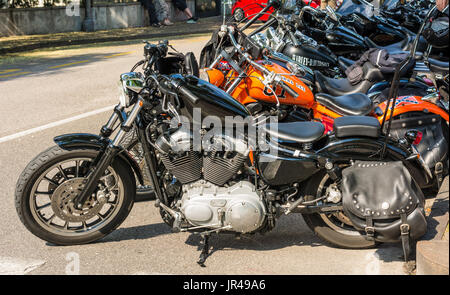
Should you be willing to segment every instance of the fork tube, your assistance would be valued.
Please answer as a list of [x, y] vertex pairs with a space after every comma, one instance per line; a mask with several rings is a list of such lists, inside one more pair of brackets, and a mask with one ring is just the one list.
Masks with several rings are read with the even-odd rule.
[[247, 74], [243, 73], [242, 74], [238, 76], [238, 77], [226, 91], [226, 93], [231, 94], [241, 82], [245, 76]]
[[211, 67], [211, 69], [215, 67], [219, 61], [223, 59], [223, 55], [221, 54], [219, 54], [219, 55], [213, 62], [209, 67], [210, 69]]
[[94, 168], [89, 174], [83, 181], [84, 187], [80, 195], [76, 196], [73, 201], [75, 206], [79, 208], [85, 203], [88, 198], [95, 190], [97, 184], [100, 178], [104, 173], [108, 166], [111, 164], [115, 157], [121, 150], [119, 146], [120, 142], [125, 134], [131, 129], [132, 125], [140, 111], [143, 105], [143, 99], [139, 97], [138, 101], [134, 106], [129, 116], [126, 121], [122, 124], [121, 128], [117, 134], [112, 142], [107, 146]]
[[130, 114], [126, 120], [122, 125], [119, 131], [114, 139], [112, 143], [113, 146], [118, 146], [126, 133], [129, 132], [133, 124], [143, 105], [143, 99], [139, 98], [132, 110]]

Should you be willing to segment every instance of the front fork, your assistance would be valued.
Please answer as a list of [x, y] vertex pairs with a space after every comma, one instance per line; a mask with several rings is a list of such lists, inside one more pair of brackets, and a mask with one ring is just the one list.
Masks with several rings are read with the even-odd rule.
[[[113, 161], [115, 157], [121, 150], [119, 146], [121, 141], [126, 133], [130, 131], [143, 105], [143, 100], [140, 96], [137, 101], [126, 120], [122, 123], [120, 129], [112, 141], [103, 151], [97, 161], [95, 166], [83, 181], [84, 187], [81, 193], [73, 199], [75, 207], [81, 208], [87, 200], [94, 192], [99, 180], [107, 168]], [[103, 127], [101, 132], [107, 134], [111, 135], [112, 131], [112, 127], [120, 116], [119, 115], [118, 111], [123, 111], [123, 109], [120, 110], [120, 106], [116, 106], [114, 113], [109, 120], [107, 124]]]

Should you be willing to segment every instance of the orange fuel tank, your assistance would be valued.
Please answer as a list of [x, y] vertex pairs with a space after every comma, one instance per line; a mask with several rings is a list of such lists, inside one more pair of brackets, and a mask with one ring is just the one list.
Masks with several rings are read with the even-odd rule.
[[[295, 98], [290, 95], [280, 87], [276, 87], [274, 90], [281, 104], [296, 105], [306, 108], [310, 108], [315, 104], [314, 96], [310, 88], [298, 78], [286, 69], [279, 65], [274, 63], [263, 61], [258, 62], [270, 71], [281, 75], [282, 80], [293, 90], [298, 93], [298, 97]], [[259, 100], [276, 104], [277, 100], [271, 88], [265, 86], [262, 82], [263, 78], [261, 74], [258, 70], [251, 68], [248, 73], [248, 77], [245, 81], [248, 95], [255, 100]]]

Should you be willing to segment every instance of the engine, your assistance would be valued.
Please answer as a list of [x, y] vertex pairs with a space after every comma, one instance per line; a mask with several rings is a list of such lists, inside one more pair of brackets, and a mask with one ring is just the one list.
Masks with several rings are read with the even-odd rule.
[[241, 170], [249, 152], [245, 142], [222, 135], [211, 138], [208, 147], [201, 152], [194, 150], [191, 134], [180, 129], [170, 134], [161, 135], [156, 141], [156, 146], [160, 152], [161, 159], [166, 168], [182, 186], [182, 196], [177, 206], [187, 221], [192, 225], [244, 233], [255, 231], [263, 225], [266, 212], [265, 205], [257, 193], [253, 184], [245, 180], [240, 179]]
[[227, 230], [242, 233], [248, 233], [256, 230], [262, 226], [266, 212], [264, 203], [260, 199], [255, 190], [254, 185], [247, 181], [241, 181], [229, 187], [220, 187], [202, 180], [182, 187], [184, 192], [181, 202], [181, 211], [187, 220], [194, 226], [207, 226], [213, 228], [223, 228]]

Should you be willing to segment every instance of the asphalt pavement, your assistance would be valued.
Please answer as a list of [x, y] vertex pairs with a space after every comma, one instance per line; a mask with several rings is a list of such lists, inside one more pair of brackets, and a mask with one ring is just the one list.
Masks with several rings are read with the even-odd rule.
[[[383, 245], [376, 249], [360, 250], [349, 250], [333, 248], [316, 237], [305, 224], [301, 215], [292, 214], [282, 218], [272, 232], [238, 239], [231, 235], [213, 236], [210, 243], [213, 249], [204, 269], [196, 263], [199, 255], [199, 236], [187, 233], [171, 233], [170, 228], [163, 223], [153, 201], [136, 203], [126, 221], [114, 232], [98, 242], [86, 245], [61, 247], [48, 244], [28, 232], [17, 217], [14, 205], [14, 191], [16, 182], [24, 167], [40, 152], [53, 145], [52, 138], [60, 134], [75, 132], [85, 132], [98, 133], [100, 127], [105, 123], [118, 99], [117, 83], [120, 74], [128, 71], [142, 56], [142, 43], [138, 42], [110, 46], [46, 52], [15, 62], [0, 65], [0, 115], [2, 119], [0, 126], [0, 230], [0, 274], [219, 274], [404, 274], [401, 245]], [[201, 48], [210, 36], [176, 39], [172, 44], [181, 52], [194, 51], [198, 57]]]

